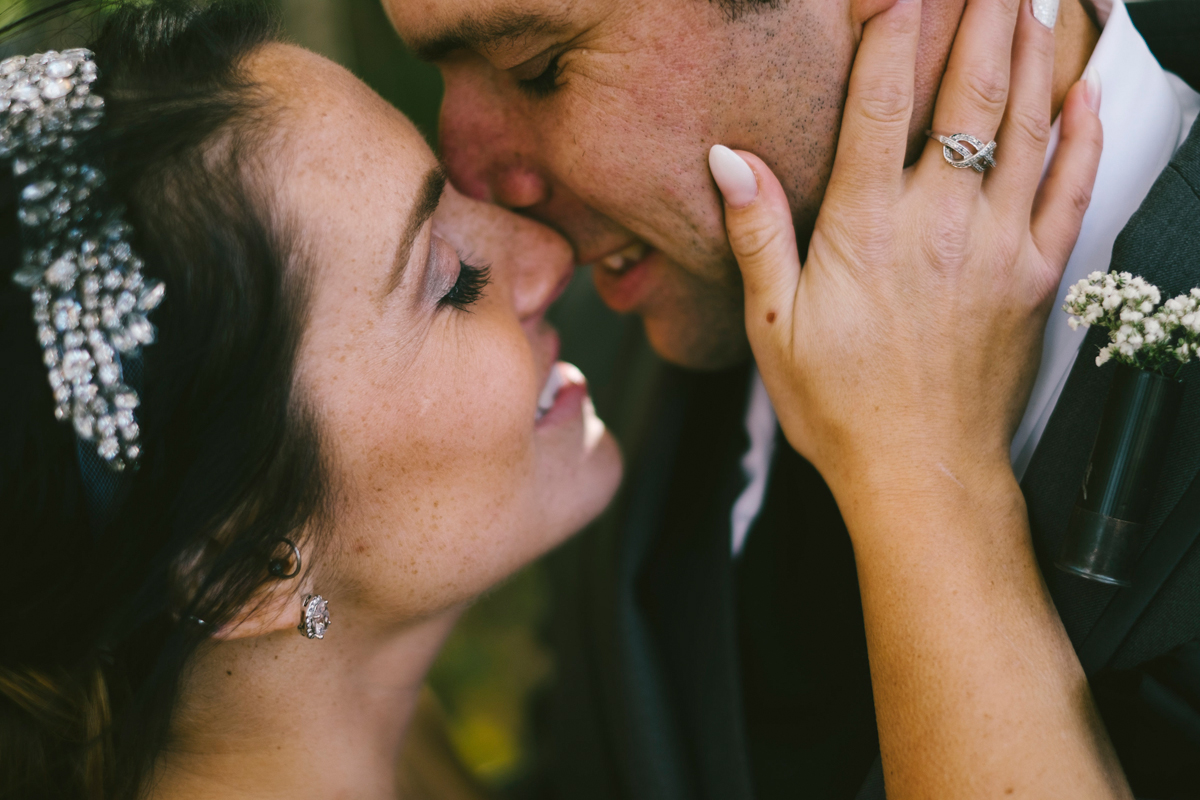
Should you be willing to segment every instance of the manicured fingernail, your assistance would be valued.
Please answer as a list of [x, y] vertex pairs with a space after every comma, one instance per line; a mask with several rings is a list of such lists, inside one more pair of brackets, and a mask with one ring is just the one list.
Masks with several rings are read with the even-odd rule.
[[1046, 27], [1053, 29], [1056, 23], [1059, 5], [1059, 0], [1031, 0], [1033, 16]]
[[715, 145], [710, 149], [709, 158], [710, 170], [726, 202], [730, 207], [739, 208], [746, 206], [756, 198], [758, 189], [756, 178], [750, 167], [743, 159], [730, 149], [722, 145]]
[[1094, 113], [1098, 114], [1100, 109], [1102, 96], [1102, 88], [1101, 79], [1097, 69], [1093, 66], [1088, 69], [1085, 75], [1085, 99], [1088, 106]]

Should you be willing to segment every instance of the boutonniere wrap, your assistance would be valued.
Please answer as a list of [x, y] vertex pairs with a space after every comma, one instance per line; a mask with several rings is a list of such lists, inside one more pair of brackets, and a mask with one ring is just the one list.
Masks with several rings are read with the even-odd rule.
[[1085, 476], [1056, 565], [1067, 572], [1104, 583], [1121, 586], [1131, 585], [1144, 528], [1150, 515], [1159, 474], [1182, 401], [1183, 385], [1178, 377], [1183, 367], [1200, 353], [1200, 288], [1163, 302], [1159, 288], [1129, 273], [1093, 273], [1070, 288], [1063, 309], [1072, 328], [1097, 324], [1108, 330], [1109, 342], [1095, 358], [1098, 366], [1114, 361], [1117, 368]]

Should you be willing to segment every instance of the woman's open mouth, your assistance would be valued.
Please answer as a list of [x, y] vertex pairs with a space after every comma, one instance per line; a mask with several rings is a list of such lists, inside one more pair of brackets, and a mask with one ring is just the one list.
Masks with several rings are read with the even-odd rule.
[[535, 419], [536, 426], [552, 424], [555, 420], [578, 414], [587, 395], [587, 382], [582, 372], [572, 364], [558, 360], [553, 366], [538, 398]]

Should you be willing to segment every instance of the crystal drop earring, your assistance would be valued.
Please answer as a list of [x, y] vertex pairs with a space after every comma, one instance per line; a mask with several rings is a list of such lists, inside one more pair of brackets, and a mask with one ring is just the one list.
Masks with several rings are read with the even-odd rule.
[[308, 639], [323, 639], [325, 631], [331, 624], [327, 602], [321, 595], [306, 595], [303, 600], [303, 609], [302, 620], [297, 629], [304, 633]]

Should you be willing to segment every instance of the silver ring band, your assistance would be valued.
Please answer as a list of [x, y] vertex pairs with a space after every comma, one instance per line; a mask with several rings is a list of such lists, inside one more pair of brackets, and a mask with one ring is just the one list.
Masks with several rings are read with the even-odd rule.
[[932, 131], [926, 131], [927, 136], [943, 144], [943, 157], [949, 165], [957, 169], [971, 168], [980, 174], [997, 165], [994, 156], [997, 144], [994, 140], [986, 144], [977, 138], [966, 133], [959, 133], [944, 137]]

